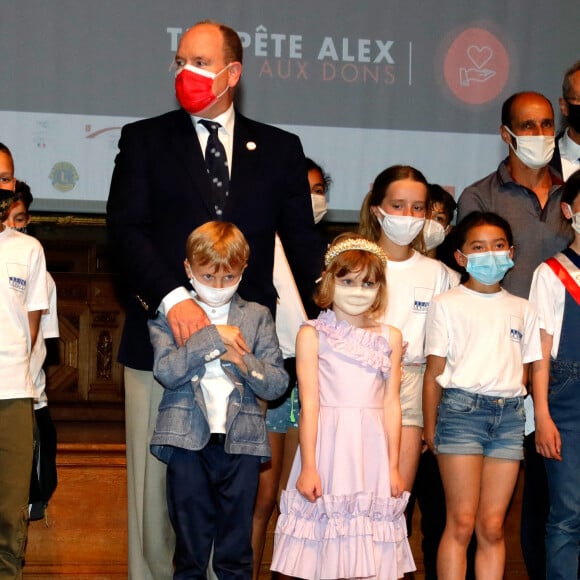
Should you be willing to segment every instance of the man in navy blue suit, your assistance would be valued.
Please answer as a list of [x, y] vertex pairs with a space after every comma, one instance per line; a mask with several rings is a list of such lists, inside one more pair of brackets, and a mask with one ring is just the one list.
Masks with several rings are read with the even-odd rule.
[[[280, 236], [306, 305], [311, 304], [310, 296], [321, 268], [322, 242], [314, 227], [304, 154], [298, 136], [243, 117], [233, 106], [234, 91], [242, 75], [242, 45], [234, 29], [205, 20], [183, 33], [176, 55], [176, 94], [182, 108], [157, 117], [137, 122], [123, 127], [107, 207], [107, 215], [111, 246], [129, 291], [125, 325], [118, 358], [125, 366], [125, 394], [128, 486], [129, 580], [162, 580], [172, 578], [173, 535], [167, 514], [165, 495], [165, 466], [149, 453], [149, 445], [163, 388], [152, 376], [152, 350], [147, 329], [147, 318], [161, 311], [167, 316], [177, 344], [182, 345], [197, 330], [209, 323], [204, 313], [188, 295], [183, 265], [186, 238], [194, 228], [215, 218], [233, 222], [244, 232], [252, 252], [239, 289], [240, 296], [275, 309], [276, 295], [272, 280], [275, 231]], [[225, 152], [229, 179], [226, 197], [216, 197], [204, 157], [211, 125], [219, 124], [218, 137]]]

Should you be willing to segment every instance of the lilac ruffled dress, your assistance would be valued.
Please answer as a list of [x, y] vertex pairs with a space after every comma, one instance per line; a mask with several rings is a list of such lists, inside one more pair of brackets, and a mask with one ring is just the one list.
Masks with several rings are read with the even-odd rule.
[[300, 450], [296, 454], [286, 490], [282, 493], [279, 517], [276, 528], [272, 570], [297, 578], [320, 579], [374, 578], [384, 580], [397, 579], [415, 568], [408, 540], [404, 513], [409, 497], [408, 491], [399, 498], [391, 497], [388, 451], [383, 421], [384, 381], [390, 374], [390, 348], [387, 337], [337, 321], [333, 311], [325, 311], [315, 320], [307, 323], [317, 329], [319, 340], [319, 386], [320, 406], [316, 453], [317, 466], [322, 482], [323, 495], [313, 504], [300, 495], [295, 486], [301, 470]]

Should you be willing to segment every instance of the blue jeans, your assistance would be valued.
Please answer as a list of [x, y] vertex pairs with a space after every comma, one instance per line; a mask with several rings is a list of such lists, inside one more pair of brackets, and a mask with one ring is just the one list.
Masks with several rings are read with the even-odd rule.
[[577, 578], [580, 551], [579, 547], [580, 539], [580, 428], [578, 411], [580, 404], [580, 363], [562, 361], [551, 361], [549, 401], [552, 417], [560, 432], [562, 443], [562, 461], [545, 460], [550, 502], [550, 508], [546, 530], [546, 561], [547, 577], [551, 580], [568, 580]]

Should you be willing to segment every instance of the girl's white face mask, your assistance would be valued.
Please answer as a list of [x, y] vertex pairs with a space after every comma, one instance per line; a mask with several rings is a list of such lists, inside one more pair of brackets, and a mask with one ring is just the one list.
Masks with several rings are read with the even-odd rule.
[[387, 238], [397, 245], [406, 246], [410, 244], [420, 233], [424, 225], [425, 221], [425, 217], [417, 218], [419, 217], [388, 214], [381, 208], [377, 207], [382, 216], [382, 220], [378, 219]]
[[335, 282], [333, 304], [342, 311], [351, 316], [357, 316], [369, 311], [375, 302], [380, 287], [368, 288], [360, 286], [342, 286]]

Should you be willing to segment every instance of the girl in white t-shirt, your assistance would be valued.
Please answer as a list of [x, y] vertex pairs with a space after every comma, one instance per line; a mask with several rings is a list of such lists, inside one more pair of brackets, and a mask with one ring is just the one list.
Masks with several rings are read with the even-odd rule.
[[424, 251], [422, 233], [428, 202], [428, 184], [422, 173], [413, 167], [398, 165], [387, 168], [378, 175], [361, 208], [359, 233], [379, 244], [389, 259], [387, 271], [387, 308], [382, 321], [400, 329], [407, 347], [404, 354], [400, 396], [402, 411], [402, 421], [400, 469], [407, 490], [411, 490], [417, 469], [421, 450], [423, 421], [422, 408], [422, 386], [425, 363], [424, 345], [426, 313], [432, 297], [447, 290], [450, 284], [448, 272], [442, 263], [425, 256], [414, 248]]
[[439, 578], [465, 578], [467, 546], [474, 530], [477, 538], [476, 577], [503, 579], [505, 559], [504, 520], [516, 483], [523, 452], [525, 414], [523, 401], [528, 363], [541, 359], [540, 335], [536, 312], [528, 301], [510, 294], [499, 286], [504, 275], [513, 265], [512, 233], [508, 222], [494, 213], [472, 212], [457, 226], [455, 259], [465, 271], [462, 284], [434, 298], [428, 311], [426, 341], [427, 367], [424, 380], [423, 405], [425, 423], [424, 436], [429, 448], [436, 453], [444, 487], [446, 502], [446, 526], [438, 550], [437, 569]]

